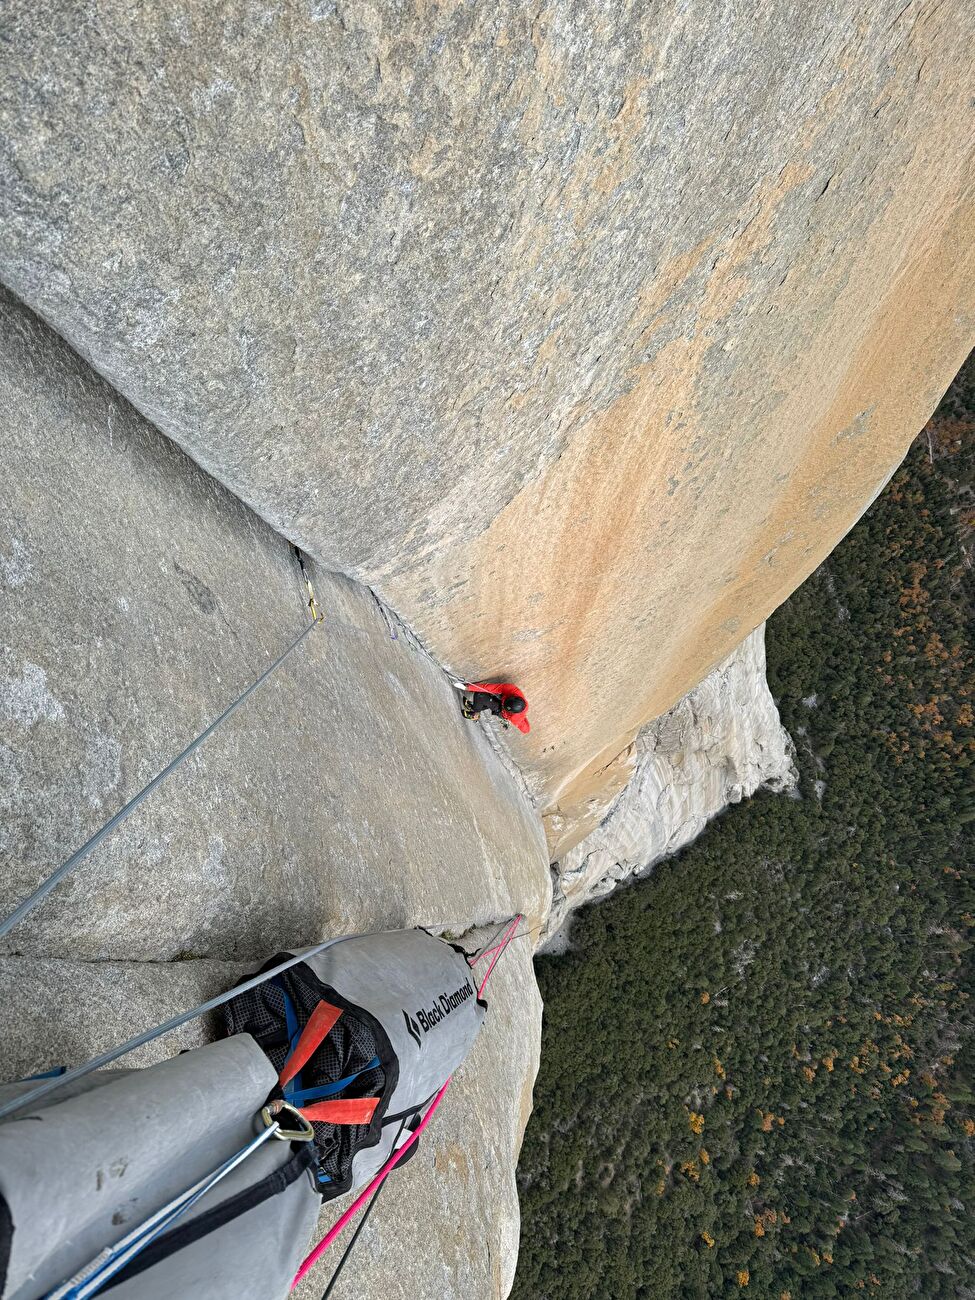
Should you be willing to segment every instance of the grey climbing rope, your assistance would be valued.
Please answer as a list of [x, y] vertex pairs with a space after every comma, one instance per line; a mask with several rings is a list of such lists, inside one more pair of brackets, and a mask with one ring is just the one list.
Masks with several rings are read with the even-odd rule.
[[[112, 1246], [101, 1251], [98, 1256], [66, 1282], [49, 1294], [44, 1300], [86, 1300], [104, 1288], [106, 1283], [184, 1215], [203, 1197], [267, 1141], [284, 1133], [280, 1124], [273, 1120], [239, 1151], [206, 1176], [179, 1194]], [[305, 1121], [308, 1132], [299, 1140], [314, 1140], [314, 1129]], [[294, 1140], [294, 1135], [289, 1134], [289, 1140]]]
[[48, 877], [0, 924], [0, 937], [6, 935], [66, 877], [78, 867], [106, 837], [131, 815], [141, 803], [195, 752], [276, 670], [324, 618], [315, 611], [314, 621], [303, 630], [265, 671], [260, 674], [235, 700], [140, 791], [100, 828], [95, 834]]
[[122, 1044], [58, 1076], [46, 1079], [36, 1087], [0, 1106], [0, 1120], [66, 1084], [89, 1074], [115, 1061], [125, 1054], [218, 1007], [330, 947], [357, 936], [340, 936], [323, 942], [244, 982], [188, 1011], [176, 1015], [157, 1026], [131, 1038]]

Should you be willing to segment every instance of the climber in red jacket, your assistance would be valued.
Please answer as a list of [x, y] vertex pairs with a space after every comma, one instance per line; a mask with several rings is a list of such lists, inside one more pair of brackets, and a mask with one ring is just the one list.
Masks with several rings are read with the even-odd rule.
[[512, 683], [478, 683], [466, 683], [464, 688], [463, 711], [465, 717], [476, 721], [481, 711], [487, 711], [501, 718], [505, 723], [509, 723], [525, 734], [529, 734], [530, 728], [527, 716], [528, 701], [522, 691]]

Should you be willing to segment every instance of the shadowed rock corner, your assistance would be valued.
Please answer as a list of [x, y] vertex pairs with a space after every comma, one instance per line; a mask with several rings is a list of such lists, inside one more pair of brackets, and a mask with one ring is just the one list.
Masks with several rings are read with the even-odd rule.
[[[541, 822], [484, 735], [464, 722], [450, 681], [408, 636], [395, 636], [369, 591], [316, 567], [312, 578], [327, 622], [258, 694], [3, 942], [0, 971], [5, 1027], [4, 1081], [58, 1065], [72, 1066], [230, 985], [274, 953], [336, 934], [419, 924], [456, 934], [523, 909], [537, 929], [550, 904], [550, 879]], [[0, 911], [4, 916], [264, 667], [308, 616], [301, 576], [289, 545], [169, 444], [28, 311], [4, 294], [0, 299], [2, 631], [0, 635]], [[355, 1294], [388, 1298], [408, 1252], [412, 1295], [440, 1296], [447, 1269], [453, 1294], [478, 1295], [490, 1252], [510, 1285], [519, 1236], [514, 1170], [538, 1056], [541, 1011], [527, 942], [498, 967], [488, 1024], [416, 1159], [390, 1183], [361, 1259]], [[148, 1064], [202, 1041], [209, 1027], [198, 1022], [122, 1062]], [[438, 1168], [438, 1154], [463, 1140], [470, 1166]], [[381, 1242], [391, 1251], [379, 1268], [369, 1264]], [[302, 1294], [320, 1295], [325, 1282], [318, 1273]]]

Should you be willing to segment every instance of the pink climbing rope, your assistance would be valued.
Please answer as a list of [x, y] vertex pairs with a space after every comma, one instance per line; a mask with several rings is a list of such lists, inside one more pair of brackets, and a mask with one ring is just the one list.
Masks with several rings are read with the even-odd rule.
[[[476, 967], [482, 960], [494, 953], [499, 952], [504, 945], [499, 944], [491, 947], [480, 953], [471, 960], [470, 964], [472, 968]], [[509, 942], [521, 936], [515, 933], [507, 942]], [[522, 936], [531, 932], [523, 931]]]
[[495, 966], [501, 955], [514, 936], [514, 932], [522, 919], [520, 913], [507, 929], [502, 939], [494, 950], [494, 955], [486, 974], [478, 990], [478, 996], [481, 996]]
[[396, 1150], [373, 1180], [348, 1208], [339, 1219], [307, 1256], [299, 1267], [292, 1284], [292, 1290], [321, 1257], [344, 1228], [362, 1207], [378, 1189], [394, 1166], [411, 1145], [417, 1141], [436, 1110], [451, 1081], [451, 1076], [446, 1081], [434, 1098], [426, 1114], [416, 1130], [404, 1144]]
[[[340, 1217], [334, 1225], [304, 1259], [295, 1276], [291, 1287], [292, 1291], [327, 1250], [344, 1228], [380, 1187], [388, 1175], [410, 1147], [418, 1140], [437, 1109], [451, 1082], [451, 1075], [436, 1094], [418, 1127], [400, 1147], [394, 1151], [385, 1164], [372, 1181]], [[478, 989], [478, 998], [482, 995], [495, 966], [523, 917], [519, 914], [507, 929], [494, 954], [493, 959]]]

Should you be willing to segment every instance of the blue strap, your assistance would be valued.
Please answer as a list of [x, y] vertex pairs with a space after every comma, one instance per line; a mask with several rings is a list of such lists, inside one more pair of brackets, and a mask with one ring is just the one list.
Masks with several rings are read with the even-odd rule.
[[362, 1074], [376, 1068], [380, 1065], [380, 1060], [377, 1055], [365, 1066], [360, 1070], [335, 1082], [315, 1088], [294, 1091], [287, 1097], [291, 1104], [302, 1105], [307, 1102], [334, 1095], [342, 1090]]
[[[291, 1104], [300, 1106], [310, 1101], [333, 1095], [341, 1091], [363, 1073], [380, 1066], [380, 1058], [376, 1055], [363, 1069], [338, 1081], [313, 1089], [300, 1089], [301, 1071], [283, 1087], [283, 1092], [286, 1100]], [[276, 978], [270, 982], [282, 992], [286, 1023], [289, 1055], [293, 1052], [301, 1032], [294, 1005], [281, 979]], [[333, 1179], [319, 1170], [316, 1180], [321, 1184], [331, 1183]]]
[[[300, 1036], [300, 1029], [294, 1005], [281, 979], [276, 978], [270, 982], [282, 992], [286, 1022], [286, 1030], [288, 1037], [288, 1052], [289, 1056], [294, 1050], [297, 1041]], [[301, 1071], [283, 1087], [283, 1093], [286, 1100], [292, 1104], [295, 1091], [299, 1086], [301, 1081]]]
[[[332, 1096], [340, 1092], [362, 1074], [380, 1066], [380, 1058], [376, 1056], [360, 1070], [342, 1079], [316, 1088], [304, 1089], [300, 1087], [302, 1075], [301, 1071], [283, 1087], [283, 1093], [286, 1100], [293, 1105], [300, 1106], [308, 1102]], [[282, 980], [277, 978], [270, 982], [281, 991], [283, 999], [290, 1056], [294, 1049], [301, 1032], [295, 1008]]]

